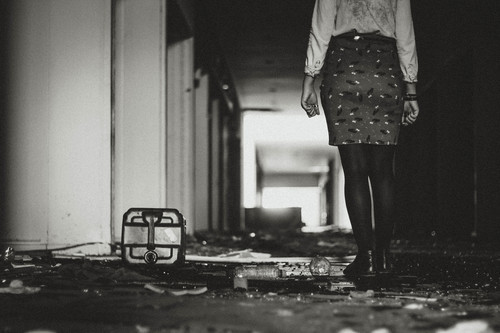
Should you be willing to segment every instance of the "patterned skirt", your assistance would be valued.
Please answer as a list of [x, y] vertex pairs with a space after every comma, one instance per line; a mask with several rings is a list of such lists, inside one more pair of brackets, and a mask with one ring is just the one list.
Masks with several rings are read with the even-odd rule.
[[402, 93], [403, 84], [402, 77], [395, 40], [390, 38], [374, 34], [358, 34], [354, 32], [345, 34], [332, 38], [328, 49], [323, 70], [323, 78], [320, 89], [322, 106], [324, 110], [328, 128], [330, 145], [359, 144], [397, 145], [403, 109]]

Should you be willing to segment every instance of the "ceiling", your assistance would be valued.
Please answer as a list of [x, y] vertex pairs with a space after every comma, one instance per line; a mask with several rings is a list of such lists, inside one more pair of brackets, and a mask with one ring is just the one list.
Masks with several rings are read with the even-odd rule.
[[[298, 116], [305, 125], [308, 119], [300, 106], [301, 87], [306, 49], [314, 0], [202, 0], [209, 2], [212, 13], [212, 19], [233, 77], [241, 107], [245, 111], [264, 110], [277, 116], [283, 116], [282, 121], [283, 126], [287, 126], [287, 120]], [[295, 132], [304, 136], [305, 145], [300, 144], [300, 139], [296, 137], [293, 145], [286, 140], [267, 140], [256, 145], [257, 153], [265, 173], [305, 173], [325, 167], [332, 156], [332, 148], [327, 145], [326, 139], [315, 142], [306, 139], [308, 134], [305, 130]], [[321, 130], [327, 130], [323, 119]]]
[[289, 112], [301, 112], [299, 102], [302, 75], [310, 21], [314, 0], [208, 0], [213, 2], [214, 20], [218, 35], [233, 76], [241, 105], [245, 109], [271, 109]]

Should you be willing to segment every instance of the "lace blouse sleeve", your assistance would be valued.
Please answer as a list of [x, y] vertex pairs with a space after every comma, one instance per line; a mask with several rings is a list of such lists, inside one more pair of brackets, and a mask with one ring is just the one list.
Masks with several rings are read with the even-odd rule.
[[311, 28], [306, 56], [305, 68], [304, 73], [313, 77], [319, 74], [323, 65], [328, 46], [334, 29], [334, 24], [336, 13], [336, 0], [316, 0], [312, 18]]
[[398, 0], [397, 5], [395, 23], [396, 23], [395, 30], [399, 58], [404, 81], [409, 82], [417, 82], [418, 67], [418, 63], [415, 38], [412, 16], [411, 11], [410, 0]]

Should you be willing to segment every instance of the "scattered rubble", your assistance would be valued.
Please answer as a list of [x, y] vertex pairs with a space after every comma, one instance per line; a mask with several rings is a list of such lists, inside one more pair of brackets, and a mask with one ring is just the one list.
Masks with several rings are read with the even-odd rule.
[[19, 280], [15, 279], [17, 280], [12, 280], [9, 285], [9, 287], [0, 288], [0, 294], [6, 293], [13, 294], [33, 294], [37, 293], [42, 289], [39, 287], [34, 287], [24, 286], [24, 285], [23, 281]]
[[448, 329], [438, 329], [435, 333], [494, 333], [494, 331], [490, 328], [488, 323], [484, 321], [478, 320], [468, 321], [460, 322], [456, 324]]
[[[497, 262], [500, 251], [489, 249], [483, 252], [476, 247], [471, 251], [461, 248], [446, 248], [446, 254], [441, 246], [415, 247], [407, 243], [395, 243], [393, 247], [395, 270], [402, 279], [383, 284], [378, 281], [373, 287], [361, 288], [359, 282], [345, 279], [341, 271], [333, 271], [331, 257], [349, 262], [355, 252], [352, 235], [332, 231], [319, 234], [264, 234], [216, 235], [208, 233], [187, 238], [187, 258], [195, 256], [217, 258], [212, 262], [194, 261], [176, 268], [151, 265], [126, 265], [112, 257], [59, 257], [43, 252], [29, 255], [3, 251], [0, 274], [0, 302], [9, 305], [0, 311], [0, 332], [30, 331], [43, 327], [55, 332], [73, 331], [134, 332], [271, 332], [310, 331], [391, 333], [402, 332], [458, 333], [463, 332], [489, 333], [500, 330], [500, 274]], [[271, 263], [282, 256], [290, 258], [279, 263]]]

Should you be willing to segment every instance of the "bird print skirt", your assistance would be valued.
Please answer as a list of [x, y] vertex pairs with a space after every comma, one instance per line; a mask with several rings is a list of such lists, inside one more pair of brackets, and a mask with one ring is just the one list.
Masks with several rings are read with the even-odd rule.
[[323, 68], [323, 79], [320, 87], [322, 104], [327, 122], [330, 145], [360, 144], [393, 145], [397, 144], [403, 109], [402, 90], [403, 83], [395, 39], [373, 34], [363, 34], [349, 33], [332, 38], [328, 49]]

